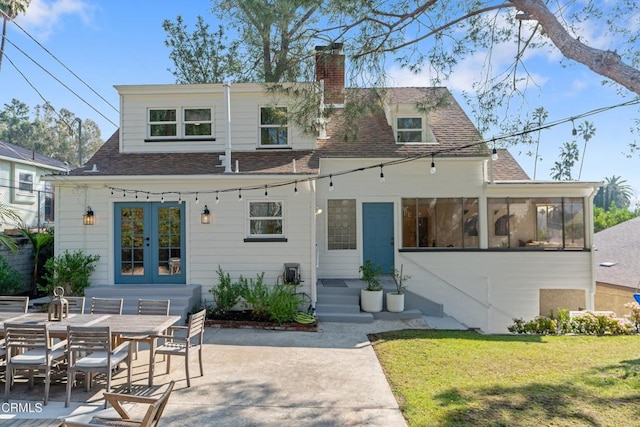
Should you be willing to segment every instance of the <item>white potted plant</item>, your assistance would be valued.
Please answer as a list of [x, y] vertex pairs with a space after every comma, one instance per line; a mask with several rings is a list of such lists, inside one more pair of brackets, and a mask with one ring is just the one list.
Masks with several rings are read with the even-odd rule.
[[390, 312], [400, 312], [404, 311], [404, 291], [406, 288], [406, 281], [412, 277], [403, 274], [403, 266], [402, 264], [399, 271], [394, 268], [393, 272], [393, 276], [395, 281], [396, 287], [396, 291], [389, 292], [386, 294], [386, 298], [387, 310]]
[[367, 283], [367, 287], [361, 290], [361, 296], [360, 300], [361, 304], [361, 310], [367, 312], [378, 312], [382, 311], [383, 305], [383, 289], [379, 277], [381, 275], [382, 271], [380, 266], [374, 266], [370, 260], [366, 260], [364, 264], [359, 267], [359, 270], [361, 274], [361, 279]]

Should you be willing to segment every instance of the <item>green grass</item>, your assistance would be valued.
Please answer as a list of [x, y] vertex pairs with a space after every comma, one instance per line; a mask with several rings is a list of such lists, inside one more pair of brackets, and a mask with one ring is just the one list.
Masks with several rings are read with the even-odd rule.
[[371, 335], [370, 339], [393, 391], [409, 426], [623, 426], [640, 425], [640, 336], [550, 336], [484, 335], [474, 332], [419, 330], [404, 330]]

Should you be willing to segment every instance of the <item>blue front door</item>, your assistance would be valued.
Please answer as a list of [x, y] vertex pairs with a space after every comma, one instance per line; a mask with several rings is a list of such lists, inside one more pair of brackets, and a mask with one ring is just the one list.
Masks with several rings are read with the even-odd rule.
[[369, 260], [375, 265], [381, 266], [383, 274], [389, 274], [393, 272], [394, 264], [394, 243], [393, 210], [393, 203], [363, 203], [363, 263]]
[[116, 203], [114, 209], [115, 227], [115, 282], [123, 284], [140, 284], [185, 283], [184, 242], [185, 231], [184, 216], [184, 204], [151, 202], [141, 203]]

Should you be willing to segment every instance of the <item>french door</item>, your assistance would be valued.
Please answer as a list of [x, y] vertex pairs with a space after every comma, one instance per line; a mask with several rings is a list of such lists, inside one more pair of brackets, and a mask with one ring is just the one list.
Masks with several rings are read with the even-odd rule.
[[184, 204], [165, 202], [149, 202], [143, 203], [134, 202], [130, 203], [116, 203], [114, 208], [115, 228], [115, 282], [121, 284], [142, 284], [185, 283], [184, 240], [185, 233]]

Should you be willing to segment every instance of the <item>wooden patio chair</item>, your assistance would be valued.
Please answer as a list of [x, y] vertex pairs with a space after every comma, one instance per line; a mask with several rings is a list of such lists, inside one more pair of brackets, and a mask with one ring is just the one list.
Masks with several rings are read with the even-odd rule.
[[85, 297], [63, 297], [67, 300], [69, 309], [69, 313], [71, 313], [84, 314], [85, 304]]
[[[137, 315], [164, 315], [168, 316], [170, 311], [170, 300], [140, 299], [138, 301]], [[138, 351], [138, 343], [143, 342], [150, 343], [151, 340], [156, 339], [155, 337], [151, 337], [144, 335], [146, 336], [123, 336], [122, 340], [133, 340], [135, 359], [137, 359]]]
[[50, 337], [48, 324], [37, 325], [5, 323], [4, 327], [6, 352], [5, 401], [8, 401], [11, 387], [14, 379], [14, 370], [29, 370], [29, 385], [31, 389], [34, 384], [34, 371], [40, 370], [44, 371], [45, 388], [44, 393], [44, 405], [47, 405], [49, 396], [51, 367], [57, 362], [65, 357], [66, 339], [53, 344]]
[[0, 296], [0, 312], [9, 312], [26, 313], [28, 312], [29, 298], [28, 296]]
[[[104, 393], [106, 401], [111, 404], [121, 418], [110, 418], [97, 416], [92, 419], [88, 424], [66, 420], [62, 426], [73, 427], [110, 426], [118, 426], [127, 425], [145, 427], [156, 427], [158, 424], [166, 406], [170, 395], [174, 387], [175, 382], [171, 381], [165, 391], [158, 397], [148, 397], [132, 395], [111, 393]], [[147, 409], [142, 418], [133, 418], [124, 407], [121, 403], [129, 403], [144, 404], [148, 405]]]
[[97, 298], [93, 297], [91, 303], [90, 310], [91, 314], [116, 314], [121, 315], [123, 308], [123, 298], [116, 299], [106, 298]]
[[200, 372], [200, 376], [203, 376], [202, 352], [204, 329], [206, 310], [200, 310], [202, 311], [192, 314], [189, 318], [188, 326], [170, 326], [167, 334], [158, 336], [158, 338], [162, 338], [166, 341], [156, 349], [151, 357], [153, 357], [153, 363], [155, 363], [155, 356], [160, 354], [167, 356], [166, 365], [166, 373], [168, 374], [170, 370], [171, 356], [180, 356], [185, 358], [185, 366], [187, 386], [190, 387], [189, 360], [189, 353], [198, 350], [198, 355]]
[[127, 364], [127, 384], [129, 392], [131, 388], [131, 369], [130, 342], [124, 342], [112, 349], [112, 338], [109, 326], [94, 326], [68, 325], [67, 330], [67, 348], [68, 358], [66, 398], [65, 407], [69, 405], [71, 394], [71, 390], [75, 382], [76, 372], [84, 372], [86, 376], [86, 391], [90, 390], [92, 379], [91, 373], [104, 373], [106, 377], [106, 391], [110, 393], [112, 373], [122, 361]]

